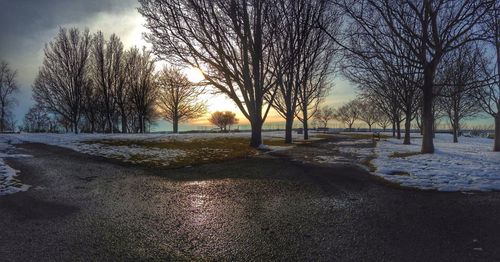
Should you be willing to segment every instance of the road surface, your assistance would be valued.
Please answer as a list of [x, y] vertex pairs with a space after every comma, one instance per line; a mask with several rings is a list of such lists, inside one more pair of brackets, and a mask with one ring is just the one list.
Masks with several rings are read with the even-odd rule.
[[306, 164], [283, 157], [263, 156], [180, 169], [144, 169], [78, 153], [67, 149], [40, 144], [18, 145], [20, 152], [35, 156], [27, 159], [8, 160], [8, 164], [21, 171], [20, 180], [34, 187], [26, 192], [0, 197], [0, 261], [82, 261], [193, 260], [290, 261], [295, 260], [332, 261], [500, 261], [500, 193], [446, 193], [411, 190], [389, 186], [355, 166], [333, 167]]

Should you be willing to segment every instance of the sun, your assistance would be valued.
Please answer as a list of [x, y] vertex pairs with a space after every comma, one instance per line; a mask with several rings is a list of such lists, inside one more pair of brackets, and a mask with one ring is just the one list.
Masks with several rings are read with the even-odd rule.
[[190, 67], [184, 70], [184, 72], [190, 82], [196, 83], [200, 82], [205, 79], [201, 70], [195, 67]]

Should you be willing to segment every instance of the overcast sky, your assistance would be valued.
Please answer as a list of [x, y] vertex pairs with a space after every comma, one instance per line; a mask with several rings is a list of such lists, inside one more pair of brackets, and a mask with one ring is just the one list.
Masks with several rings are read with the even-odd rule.
[[[138, 2], [134, 0], [0, 0], [0, 60], [5, 60], [10, 64], [11, 68], [17, 70], [18, 74], [17, 81], [22, 91], [16, 96], [19, 104], [14, 111], [19, 125], [27, 111], [33, 104], [31, 96], [31, 86], [43, 59], [43, 50], [45, 43], [51, 41], [60, 27], [77, 27], [83, 30], [87, 28], [93, 33], [100, 30], [107, 36], [115, 32], [122, 40], [126, 48], [146, 45], [141, 35], [146, 31], [143, 26], [144, 20], [137, 11]], [[335, 86], [326, 102], [336, 107], [355, 97], [355, 91], [349, 83], [336, 79]], [[211, 97], [208, 101], [209, 111], [222, 110], [237, 110], [233, 103], [221, 97]], [[274, 114], [269, 117], [269, 122], [282, 121]], [[168, 124], [160, 123], [157, 130], [168, 128]], [[191, 129], [193, 125], [184, 125], [184, 129]], [[241, 123], [246, 122], [240, 114]], [[201, 125], [205, 125], [207, 121], [200, 121]]]

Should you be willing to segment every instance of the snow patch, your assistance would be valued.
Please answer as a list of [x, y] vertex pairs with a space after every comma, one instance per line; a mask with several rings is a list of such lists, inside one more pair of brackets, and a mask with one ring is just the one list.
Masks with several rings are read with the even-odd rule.
[[28, 190], [31, 186], [23, 184], [17, 178], [19, 171], [14, 169], [6, 164], [4, 158], [18, 158], [31, 157], [30, 155], [18, 154], [9, 153], [13, 151], [12, 141], [5, 136], [1, 135], [0, 138], [0, 196], [11, 194]]
[[[413, 139], [412, 145], [403, 145], [401, 140], [389, 139], [378, 142], [375, 152], [378, 157], [372, 162], [377, 168], [375, 174], [389, 181], [408, 187], [423, 189], [433, 189], [446, 192], [457, 191], [487, 191], [500, 190], [500, 153], [492, 151], [493, 140], [485, 138], [477, 138], [459, 137], [459, 143], [452, 143], [452, 136], [448, 134], [437, 134], [434, 142], [436, 150], [434, 154], [417, 154], [404, 157], [392, 157], [392, 153], [419, 153], [421, 139]], [[404, 172], [407, 175], [399, 175]]]

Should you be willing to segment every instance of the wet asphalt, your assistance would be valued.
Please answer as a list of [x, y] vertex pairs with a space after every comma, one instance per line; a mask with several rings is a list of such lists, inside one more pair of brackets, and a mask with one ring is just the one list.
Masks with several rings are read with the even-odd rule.
[[34, 158], [6, 160], [13, 167], [20, 170], [22, 182], [34, 186], [29, 191], [0, 197], [0, 261], [173, 261], [186, 260], [219, 261], [500, 261], [500, 193], [445, 193], [404, 189], [384, 183], [357, 166], [321, 166], [295, 161], [287, 157], [262, 156], [179, 169], [146, 169], [86, 155], [62, 148], [38, 144], [24, 144], [19, 146], [22, 153], [33, 154]]

